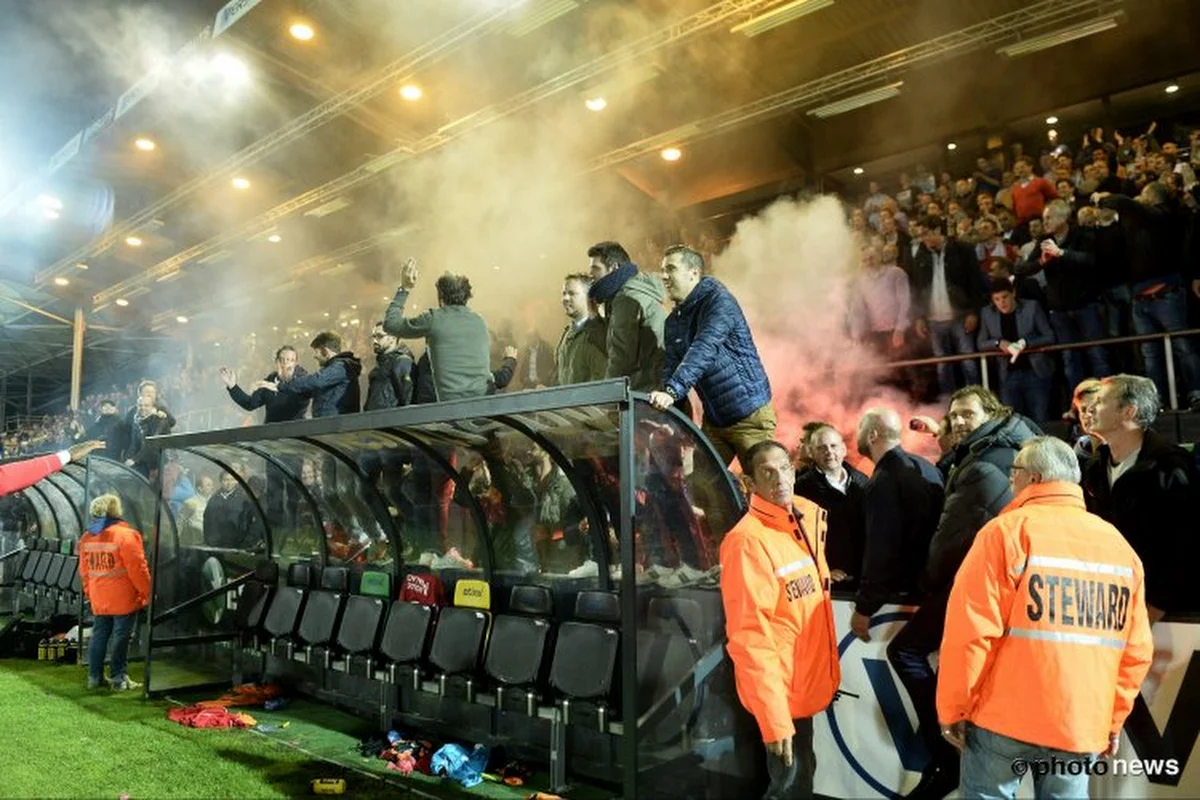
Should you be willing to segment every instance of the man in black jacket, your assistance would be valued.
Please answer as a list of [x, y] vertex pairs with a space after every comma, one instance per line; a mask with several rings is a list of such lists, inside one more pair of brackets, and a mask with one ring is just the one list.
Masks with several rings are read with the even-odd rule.
[[382, 322], [376, 322], [372, 334], [372, 345], [378, 362], [369, 374], [367, 398], [364, 410], [368, 411], [406, 406], [413, 400], [413, 370], [414, 360], [411, 350], [396, 337], [386, 333]]
[[1085, 466], [1082, 482], [1088, 510], [1116, 526], [1144, 563], [1147, 607], [1152, 624], [1171, 612], [1200, 610], [1200, 602], [1190, 584], [1189, 544], [1195, 525], [1196, 510], [1200, 507], [1200, 480], [1192, 454], [1170, 443], [1151, 428], [1159, 412], [1160, 400], [1153, 382], [1144, 377], [1120, 374], [1103, 379], [1090, 407], [1093, 421], [1091, 432], [1105, 441]]
[[126, 465], [132, 467], [148, 478], [158, 466], [159, 452], [157, 447], [146, 442], [148, 437], [168, 434], [174, 418], [168, 419], [167, 413], [155, 406], [155, 395], [145, 392], [138, 395], [125, 451], [122, 456]]
[[219, 491], [210, 497], [205, 507], [203, 522], [203, 533], [204, 543], [211, 547], [238, 549], [252, 549], [259, 539], [252, 530], [253, 514], [251, 503], [234, 476], [228, 472], [221, 474]]
[[948, 416], [956, 442], [945, 489], [945, 502], [928, 550], [928, 560], [919, 583], [924, 597], [918, 610], [888, 646], [887, 657], [908, 692], [920, 723], [920, 732], [933, 757], [918, 786], [907, 797], [943, 797], [958, 786], [958, 752], [942, 739], [936, 713], [936, 678], [928, 658], [940, 648], [948, 599], [954, 577], [981, 527], [1000, 512], [1013, 499], [1009, 472], [1023, 442], [1041, 433], [1035, 426], [1000, 403], [993, 393], [979, 386], [968, 386], [952, 394]]
[[[1050, 320], [1058, 344], [1093, 341], [1105, 338], [1105, 328], [1100, 304], [1101, 278], [1092, 231], [1071, 223], [1071, 210], [1064, 200], [1053, 200], [1044, 208], [1043, 217], [1045, 235], [1039, 239], [1026, 260], [1018, 266], [1018, 274], [1031, 275], [1043, 269], [1046, 282], [1045, 293]], [[1068, 387], [1074, 387], [1086, 378], [1106, 376], [1110, 372], [1106, 347], [1094, 346], [1086, 349], [1088, 367], [1084, 367], [1083, 355], [1077, 350], [1062, 351]]]
[[866, 411], [857, 428], [858, 453], [874, 461], [875, 469], [864, 490], [865, 544], [861, 579], [851, 623], [852, 630], [860, 639], [869, 640], [870, 617], [885, 603], [898, 595], [915, 591], [930, 539], [942, 508], [942, 476], [932, 464], [903, 450], [900, 444], [901, 420], [892, 409], [877, 408]]
[[316, 373], [284, 382], [259, 381], [252, 385], [253, 390], [264, 389], [286, 395], [312, 398], [312, 417], [317, 418], [359, 412], [361, 408], [359, 380], [362, 370], [361, 361], [350, 352], [342, 350], [342, 339], [336, 332], [325, 331], [318, 334], [310, 344], [320, 368]]
[[856, 588], [861, 574], [865, 541], [865, 489], [868, 477], [845, 461], [846, 447], [841, 434], [830, 425], [822, 425], [809, 433], [805, 445], [810, 463], [796, 475], [794, 493], [812, 500], [827, 511], [827, 542], [826, 557], [832, 580], [845, 588]]
[[[265, 406], [264, 423], [270, 423], [304, 419], [308, 412], [309, 400], [307, 396], [276, 392], [263, 388], [255, 389], [252, 394], [247, 394], [238, 384], [236, 374], [229, 367], [221, 367], [219, 374], [232, 400], [246, 411], [252, 411]], [[306, 376], [307, 372], [298, 365], [297, 351], [289, 345], [284, 345], [275, 352], [275, 369], [263, 379], [268, 383], [284, 382]]]
[[114, 438], [117, 434], [117, 428], [121, 425], [116, 402], [107, 399], [100, 402], [99, 415], [87, 429], [85, 436], [85, 441], [101, 441], [105, 442], [105, 447], [98, 451], [98, 455], [115, 460], [119, 455], [114, 446]]
[[[979, 322], [979, 313], [986, 301], [982, 279], [974, 249], [969, 244], [946, 238], [946, 221], [940, 217], [928, 216], [922, 220], [924, 246], [916, 254], [910, 276], [912, 295], [912, 310], [917, 336], [929, 339], [935, 356], [976, 353], [975, 335]], [[943, 393], [950, 394], [958, 385], [955, 364], [942, 363], [937, 366], [939, 386]], [[979, 364], [972, 359], [959, 362], [966, 385], [979, 382]]]
[[[1117, 210], [1124, 228], [1133, 304], [1133, 329], [1139, 335], [1188, 329], [1187, 296], [1189, 285], [1199, 277], [1195, 264], [1182, 257], [1179, 225], [1181, 221], [1171, 208], [1166, 187], [1156, 181], [1147, 184], [1135, 200], [1123, 195], [1093, 195], [1102, 207]], [[1200, 409], [1200, 354], [1189, 337], [1174, 337], [1171, 344], [1182, 368], [1188, 403], [1194, 409]], [[1164, 342], [1156, 340], [1142, 343], [1141, 347], [1147, 370], [1162, 398], [1168, 398]]]

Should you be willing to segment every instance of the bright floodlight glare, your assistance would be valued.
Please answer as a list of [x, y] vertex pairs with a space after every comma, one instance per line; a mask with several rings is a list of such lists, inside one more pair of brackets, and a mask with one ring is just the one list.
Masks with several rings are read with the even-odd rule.
[[213, 70], [231, 83], [245, 83], [249, 78], [249, 71], [245, 63], [239, 59], [227, 53], [220, 53], [210, 62]]
[[957, 144], [953, 142], [951, 142], [947, 144], [947, 149], [951, 151], [953, 151], [957, 149]]
[[601, 97], [586, 99], [585, 104], [588, 110], [595, 112], [603, 111], [607, 106], [607, 102], [605, 98]]
[[242, 177], [236, 177], [231, 180], [232, 185], [236, 190], [243, 191], [249, 189], [251, 184], [249, 180]]
[[62, 201], [56, 197], [46, 194], [42, 194], [37, 197], [37, 204], [43, 208], [58, 211], [60, 211], [63, 207]]
[[68, 278], [62, 277], [56, 277], [54, 280], [55, 285], [60, 286], [67, 286], [70, 282]]
[[277, 243], [281, 242], [282, 238], [279, 234], [274, 234], [268, 237], [268, 242], [273, 243]]
[[413, 84], [407, 84], [400, 88], [400, 94], [403, 99], [410, 101], [415, 101], [421, 99], [423, 96], [423, 91], [420, 86]]
[[861, 175], [864, 173], [864, 169], [861, 167], [857, 167], [853, 169], [853, 174], [857, 176], [857, 175]]
[[1172, 83], [1165, 87], [1165, 93], [1172, 94], [1178, 91], [1180, 87], [1176, 84]]
[[291, 36], [296, 39], [302, 41], [308, 41], [312, 39], [315, 33], [313, 28], [309, 24], [303, 23], [295, 23], [289, 29]]
[[186, 315], [179, 315], [176, 317], [176, 321], [181, 324], [185, 324], [188, 323], [189, 319]]
[[1045, 121], [1047, 125], [1053, 125], [1057, 124], [1058, 120], [1057, 116], [1048, 116]]
[[76, 268], [83, 270], [87, 270], [90, 266], [85, 262], [80, 261], [75, 264]]
[[135, 147], [140, 150], [148, 152], [156, 149], [156, 143], [148, 138], [139, 138], [135, 140]]
[[43, 212], [46, 219], [51, 220], [56, 220], [60, 218], [60, 211], [50, 208], [46, 208]]
[[116, 305], [121, 307], [125, 307], [129, 305], [129, 301], [124, 298], [117, 298], [115, 301]]
[[130, 236], [125, 239], [126, 244], [132, 247], [139, 247], [143, 245], [143, 241], [140, 237], [134, 236]]
[[661, 150], [661, 157], [668, 162], [673, 162], [679, 160], [682, 155], [681, 149], [674, 147], [669, 147]]

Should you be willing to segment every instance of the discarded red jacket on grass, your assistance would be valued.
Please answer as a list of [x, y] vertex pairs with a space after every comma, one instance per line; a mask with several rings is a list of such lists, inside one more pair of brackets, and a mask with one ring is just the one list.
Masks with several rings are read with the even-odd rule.
[[283, 690], [278, 684], [241, 684], [215, 700], [201, 702], [196, 705], [210, 707], [236, 707], [261, 706], [268, 701], [281, 695]]
[[204, 705], [191, 705], [193, 706], [170, 708], [167, 712], [167, 718], [184, 726], [199, 728], [229, 728], [233, 727], [246, 728], [256, 725], [256, 720], [248, 714], [232, 712], [223, 707]]

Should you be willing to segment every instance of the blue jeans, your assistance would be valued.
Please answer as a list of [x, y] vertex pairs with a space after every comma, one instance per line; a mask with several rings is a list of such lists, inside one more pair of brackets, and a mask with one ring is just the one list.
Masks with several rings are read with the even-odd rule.
[[112, 652], [110, 668], [110, 678], [114, 683], [123, 680], [127, 675], [128, 648], [138, 615], [138, 612], [125, 615], [95, 615], [89, 650], [89, 678], [98, 683], [103, 677], [103, 667], [110, 640], [112, 644]]
[[1040, 425], [1049, 421], [1050, 395], [1050, 387], [1048, 379], [1039, 377], [1032, 369], [1014, 370], [1009, 369], [1001, 379], [999, 394], [1002, 402]]
[[[940, 322], [932, 321], [928, 323], [931, 345], [934, 355], [939, 357], [975, 353], [977, 349], [975, 335], [966, 333], [962, 320]], [[940, 391], [944, 394], [950, 394], [962, 385], [978, 384], [980, 380], [979, 363], [974, 360], [966, 360], [956, 363], [941, 363], [936, 366]], [[960, 367], [965, 383], [958, 384], [956, 374], [956, 367]]]
[[[1187, 328], [1187, 296], [1184, 288], [1177, 288], [1150, 300], [1133, 298], [1133, 322], [1134, 332], [1139, 335], [1183, 330]], [[1191, 339], [1181, 337], [1172, 339], [1172, 347], [1181, 368], [1189, 399], [1200, 397], [1200, 358]], [[1141, 345], [1147, 371], [1158, 389], [1163, 406], [1169, 408], [1170, 402], [1166, 374], [1165, 349], [1163, 341], [1149, 341]]]
[[[1106, 333], [1099, 303], [1093, 303], [1079, 309], [1064, 311], [1051, 311], [1049, 316], [1058, 344], [1067, 344], [1102, 339]], [[1068, 386], [1071, 391], [1086, 378], [1102, 378], [1110, 374], [1107, 352], [1103, 345], [1085, 349], [1089, 368], [1085, 369], [1080, 350], [1066, 350], [1062, 352]]]
[[961, 762], [960, 796], [965, 800], [1010, 800], [1014, 797], [1026, 771], [1033, 776], [1035, 797], [1039, 799], [1087, 798], [1089, 777], [1083, 765], [1095, 761], [1095, 755], [1072, 753], [1026, 743], [968, 724], [966, 736], [966, 745]]

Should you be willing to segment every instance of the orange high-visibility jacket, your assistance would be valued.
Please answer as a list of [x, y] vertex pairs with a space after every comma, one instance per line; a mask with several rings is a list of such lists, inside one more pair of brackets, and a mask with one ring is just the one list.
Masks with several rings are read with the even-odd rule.
[[1101, 753], [1124, 723], [1151, 663], [1153, 644], [1144, 598], [1143, 564], [1115, 527], [1085, 510], [1081, 487], [1065, 482], [1031, 484], [980, 531], [957, 574], [949, 600], [938, 675], [937, 708], [943, 726], [965, 719], [987, 730], [1028, 743], [1076, 753]]
[[142, 536], [123, 522], [116, 521], [98, 534], [85, 533], [79, 543], [79, 566], [81, 582], [94, 614], [124, 616], [139, 610], [148, 603], [151, 586], [150, 575], [143, 548]]
[[779, 741], [794, 734], [793, 720], [812, 716], [829, 705], [840, 683], [840, 672], [829, 587], [829, 572], [825, 557], [826, 511], [808, 499], [795, 496], [792, 509], [783, 508], [752, 494], [749, 511], [726, 536], [720, 548], [721, 584], [729, 651], [734, 666], [737, 691], [742, 704], [756, 718], [765, 742]]

